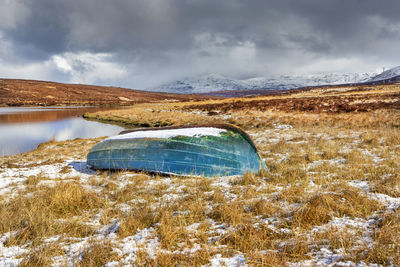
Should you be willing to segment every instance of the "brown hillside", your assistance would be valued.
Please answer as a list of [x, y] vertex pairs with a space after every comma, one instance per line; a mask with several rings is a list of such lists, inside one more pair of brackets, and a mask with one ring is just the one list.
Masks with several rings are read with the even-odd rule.
[[87, 106], [100, 105], [130, 105], [136, 103], [147, 102], [151, 102], [163, 100], [177, 101], [188, 100], [199, 100], [209, 98], [209, 96], [199, 95], [186, 95], [166, 93], [149, 92], [116, 87], [111, 87], [75, 84], [67, 84], [52, 82], [31, 80], [9, 79], [0, 79], [0, 105], [5, 106], [40, 106], [63, 105], [83, 105]]

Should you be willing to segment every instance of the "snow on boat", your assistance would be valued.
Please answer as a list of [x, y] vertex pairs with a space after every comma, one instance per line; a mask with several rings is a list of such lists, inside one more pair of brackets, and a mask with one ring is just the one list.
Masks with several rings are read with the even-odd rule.
[[260, 157], [254, 144], [248, 135], [236, 126], [223, 124], [219, 125], [209, 125], [174, 127], [152, 128], [124, 131], [119, 135], [108, 138], [95, 145], [88, 154], [86, 163], [95, 169], [110, 170], [137, 170], [149, 172], [156, 172], [166, 174], [206, 176], [205, 177], [239, 175], [249, 172], [255, 173], [261, 170], [267, 170], [267, 166]]

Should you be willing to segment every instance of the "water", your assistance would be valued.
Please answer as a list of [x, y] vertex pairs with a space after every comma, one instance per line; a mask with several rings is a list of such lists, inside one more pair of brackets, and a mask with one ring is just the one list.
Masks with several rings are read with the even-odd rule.
[[93, 121], [89, 121], [82, 118], [81, 115], [89, 111], [96, 111], [100, 108], [85, 108], [79, 107], [57, 108], [19, 108], [8, 107], [4, 108], [0, 108], [0, 156], [5, 155], [11, 155], [26, 152], [35, 149], [40, 143], [49, 141], [53, 138], [58, 141], [79, 138], [91, 138], [105, 136], [115, 135], [125, 129], [122, 127]]

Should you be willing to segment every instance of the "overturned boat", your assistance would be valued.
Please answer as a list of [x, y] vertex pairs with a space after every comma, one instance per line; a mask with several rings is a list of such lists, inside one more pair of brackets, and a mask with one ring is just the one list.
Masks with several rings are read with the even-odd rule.
[[208, 177], [219, 176], [240, 175], [248, 172], [255, 173], [268, 168], [260, 157], [254, 144], [248, 135], [236, 126], [221, 124], [219, 125], [208, 125], [173, 127], [152, 128], [124, 131], [119, 135], [108, 138], [95, 145], [88, 154], [86, 163], [95, 169], [108, 170], [135, 170], [168, 174], [204, 176]]

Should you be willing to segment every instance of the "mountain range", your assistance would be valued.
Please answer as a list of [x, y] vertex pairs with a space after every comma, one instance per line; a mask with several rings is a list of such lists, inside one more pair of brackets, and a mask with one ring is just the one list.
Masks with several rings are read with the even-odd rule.
[[385, 71], [379, 74], [375, 73], [326, 73], [307, 75], [296, 75], [292, 76], [288, 75], [283, 75], [268, 77], [259, 77], [247, 79], [235, 79], [216, 74], [205, 74], [195, 77], [190, 77], [166, 83], [156, 87], [146, 89], [146, 90], [153, 91], [176, 93], [205, 93], [221, 91], [260, 90], [285, 90], [303, 87], [329, 85], [364, 83], [372, 83], [387, 80], [400, 81], [400, 66], [393, 68]]

